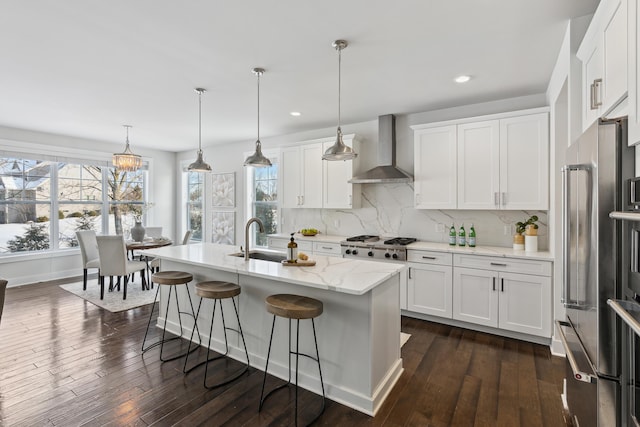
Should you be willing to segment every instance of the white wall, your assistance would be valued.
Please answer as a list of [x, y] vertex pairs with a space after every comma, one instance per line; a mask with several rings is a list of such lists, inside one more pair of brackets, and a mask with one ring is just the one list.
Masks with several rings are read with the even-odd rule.
[[[346, 210], [314, 209], [282, 209], [282, 232], [289, 232], [308, 227], [318, 228], [323, 233], [344, 236], [367, 233], [389, 236], [415, 237], [427, 241], [446, 241], [448, 234], [436, 231], [437, 224], [444, 224], [447, 231], [453, 221], [457, 226], [464, 222], [466, 229], [473, 221], [478, 235], [478, 245], [511, 246], [513, 231], [510, 227], [534, 214], [540, 217], [540, 250], [547, 249], [547, 212], [503, 211], [419, 210], [413, 209], [413, 184], [363, 184], [362, 189], [362, 208]], [[396, 115], [397, 165], [407, 172], [413, 173], [413, 132], [410, 125], [462, 118], [545, 106], [545, 95], [541, 94], [434, 111], [403, 115]], [[203, 148], [207, 162], [211, 164], [215, 173], [236, 172], [236, 244], [243, 240], [245, 213], [244, 198], [245, 178], [243, 164], [245, 152], [253, 151], [255, 140], [241, 143], [227, 144]], [[358, 169], [355, 174], [365, 171], [376, 165], [378, 123], [376, 117], [370, 121], [342, 126], [344, 134], [357, 134], [361, 139]], [[335, 136], [335, 128], [331, 127], [295, 134], [262, 138], [263, 151], [308, 140]], [[178, 153], [176, 161], [177, 168], [181, 161], [194, 161], [196, 150]], [[505, 226], [510, 230], [506, 233]]]
[[[8, 286], [12, 286], [73, 276], [82, 275], [80, 254], [78, 248], [61, 251], [32, 254], [8, 255], [0, 257], [0, 276], [10, 281]], [[175, 208], [177, 189], [174, 170], [176, 153], [135, 147], [134, 151], [149, 162], [149, 185], [148, 190], [149, 200], [155, 203], [154, 207], [148, 211], [147, 225], [160, 225], [164, 227], [163, 234], [176, 238], [175, 231]], [[112, 143], [30, 131], [0, 126], [0, 149], [23, 151], [27, 148], [44, 147], [43, 151], [71, 153], [75, 151], [90, 152], [92, 156], [110, 161], [112, 153], [123, 151], [123, 142]]]

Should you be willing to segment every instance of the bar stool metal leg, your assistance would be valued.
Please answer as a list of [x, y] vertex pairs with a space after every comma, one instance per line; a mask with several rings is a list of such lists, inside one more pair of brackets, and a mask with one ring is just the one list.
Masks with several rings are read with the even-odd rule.
[[[238, 330], [226, 326], [226, 323], [221, 299], [214, 299], [209, 334], [209, 338], [207, 348], [206, 359], [187, 369], [188, 359], [188, 353], [183, 367], [183, 373], [188, 373], [192, 371], [196, 368], [204, 364], [205, 365], [204, 388], [213, 389], [225, 385], [234, 381], [248, 371], [250, 364], [246, 342], [243, 333], [235, 299], [231, 297], [238, 325]], [[207, 380], [208, 378], [209, 363], [223, 358], [227, 356], [229, 352], [229, 347], [227, 334], [227, 330], [231, 330], [235, 331], [239, 334], [243, 344], [247, 361], [244, 367], [224, 380], [220, 382], [209, 385]], [[211, 345], [216, 308], [218, 304], [220, 313], [222, 320], [223, 331], [225, 342], [225, 352], [214, 357], [210, 357]], [[203, 297], [199, 304], [196, 316], [196, 323], [199, 316]], [[193, 337], [193, 330], [192, 333], [191, 341]]]

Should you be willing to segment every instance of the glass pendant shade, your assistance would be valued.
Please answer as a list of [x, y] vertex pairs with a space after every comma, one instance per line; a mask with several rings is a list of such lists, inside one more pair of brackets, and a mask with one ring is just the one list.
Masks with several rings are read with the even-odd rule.
[[123, 125], [126, 129], [127, 134], [126, 139], [126, 146], [124, 152], [120, 153], [114, 153], [112, 158], [112, 162], [115, 167], [120, 170], [133, 172], [138, 170], [142, 165], [142, 157], [133, 153], [130, 148], [130, 145], [128, 137], [128, 133], [131, 126], [127, 125]]
[[260, 134], [259, 129], [260, 131], [260, 76], [264, 74], [265, 70], [261, 68], [255, 68], [251, 71], [257, 76], [257, 94], [258, 92], [257, 101], [258, 110], [257, 115], [257, 131], [258, 137], [255, 144], [256, 148], [254, 153], [245, 159], [244, 166], [261, 167], [269, 167], [273, 165], [270, 160], [263, 155], [261, 149]]
[[338, 52], [338, 120], [337, 135], [335, 143], [325, 151], [322, 157], [323, 160], [335, 161], [342, 160], [351, 160], [357, 157], [357, 153], [354, 152], [352, 148], [345, 145], [343, 140], [343, 136], [340, 125], [341, 119], [341, 51], [348, 46], [347, 40], [335, 40], [332, 45]]
[[199, 96], [199, 148], [197, 152], [197, 158], [195, 162], [191, 163], [188, 167], [188, 171], [197, 172], [211, 172], [212, 170], [210, 165], [204, 161], [203, 156], [203, 152], [201, 146], [201, 109], [201, 96], [206, 90], [202, 88], [196, 88], [195, 90]]

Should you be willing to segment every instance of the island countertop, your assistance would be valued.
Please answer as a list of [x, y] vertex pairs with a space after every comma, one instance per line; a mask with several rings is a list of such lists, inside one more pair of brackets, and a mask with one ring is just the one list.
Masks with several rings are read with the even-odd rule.
[[367, 260], [354, 260], [328, 256], [314, 255], [315, 266], [303, 267], [284, 266], [280, 263], [253, 259], [247, 261], [242, 257], [236, 257], [228, 255], [237, 252], [237, 247], [233, 246], [206, 243], [164, 247], [156, 249], [145, 250], [145, 255], [151, 255], [163, 259], [212, 268], [244, 275], [259, 277], [315, 288], [356, 295], [362, 295], [368, 292], [389, 278], [405, 269], [405, 265], [386, 262], [378, 262]]

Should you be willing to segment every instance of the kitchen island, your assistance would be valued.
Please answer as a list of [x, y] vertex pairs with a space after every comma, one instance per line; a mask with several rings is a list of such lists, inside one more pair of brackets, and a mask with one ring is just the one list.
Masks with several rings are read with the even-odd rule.
[[[236, 250], [231, 246], [205, 243], [161, 248], [144, 252], [161, 259], [162, 271], [179, 270], [193, 273], [194, 281], [190, 284], [192, 297], [195, 283], [206, 280], [221, 280], [240, 284], [242, 291], [239, 300], [239, 312], [252, 366], [264, 371], [272, 317], [266, 310], [264, 301], [267, 296], [278, 293], [290, 293], [316, 298], [324, 303], [324, 313], [315, 320], [326, 395], [331, 399], [373, 416], [403, 371], [400, 355], [400, 272], [405, 269], [405, 265], [319, 256], [314, 256], [317, 265], [310, 267], [290, 267], [274, 262], [229, 256]], [[284, 379], [288, 378], [288, 359], [287, 350], [288, 322], [280, 318], [276, 323], [276, 329], [268, 373]], [[320, 394], [321, 390], [316, 364], [302, 358], [300, 362], [299, 385]], [[194, 321], [183, 315], [181, 332], [176, 310], [174, 306], [169, 308], [168, 330], [189, 339]], [[310, 323], [302, 320], [300, 334], [300, 352], [313, 354], [313, 339]], [[204, 301], [198, 324], [202, 341], [207, 343], [212, 301]], [[224, 351], [224, 340], [220, 319], [216, 316], [211, 348], [218, 351]], [[230, 357], [243, 361], [244, 355], [238, 335], [230, 331]], [[234, 327], [233, 316], [224, 316], [228, 326]], [[161, 302], [165, 308], [167, 293], [161, 292]], [[189, 304], [186, 295], [181, 295], [181, 304]], [[232, 313], [233, 307], [225, 305], [225, 311]], [[158, 325], [164, 324], [164, 318], [158, 318]], [[197, 306], [197, 296], [193, 304]], [[164, 316], [164, 307], [160, 313]]]

